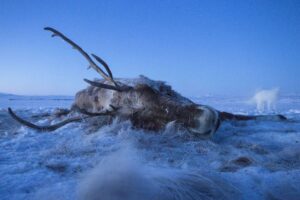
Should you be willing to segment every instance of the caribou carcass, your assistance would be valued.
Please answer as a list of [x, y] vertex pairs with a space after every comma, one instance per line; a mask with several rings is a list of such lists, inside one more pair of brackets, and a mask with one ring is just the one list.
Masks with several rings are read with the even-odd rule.
[[[286, 118], [282, 115], [266, 116], [253, 116], [237, 115], [225, 112], [221, 112], [211, 107], [197, 104], [176, 92], [168, 85], [161, 81], [153, 81], [144, 76], [134, 79], [115, 79], [107, 63], [98, 56], [94, 54], [89, 55], [78, 45], [54, 28], [47, 27], [43, 29], [51, 32], [53, 37], [59, 37], [69, 44], [83, 56], [88, 62], [90, 67], [100, 74], [103, 79], [93, 81], [84, 79], [91, 86], [78, 92], [75, 97], [75, 100], [70, 110], [62, 110], [54, 114], [53, 116], [65, 117], [58, 123], [47, 126], [40, 126], [23, 119], [14, 113], [11, 108], [8, 108], [8, 112], [15, 120], [28, 127], [42, 131], [53, 131], [71, 122], [80, 122], [91, 123], [91, 121], [100, 121], [100, 127], [104, 123], [111, 123], [114, 118], [122, 120], [129, 120], [134, 128], [157, 131], [165, 128], [167, 124], [173, 122], [196, 136], [210, 136], [215, 133], [223, 120], [244, 120], [267, 119], [271, 118], [281, 120]], [[98, 66], [95, 61], [101, 64], [105, 70]]]

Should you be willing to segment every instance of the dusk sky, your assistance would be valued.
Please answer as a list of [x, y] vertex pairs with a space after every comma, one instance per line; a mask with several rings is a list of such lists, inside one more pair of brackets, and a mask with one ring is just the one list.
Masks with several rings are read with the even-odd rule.
[[209, 94], [235, 94], [252, 95], [257, 89], [279, 87], [283, 93], [300, 92], [300, 1], [278, 0], [262, 1], [218, 1], [184, 0], [180, 1], [172, 0], [142, 0], [138, 1], [124, 0], [91, 1], [59, 0], [0, 0], [0, 7], [0, 92], [19, 94], [38, 95], [50, 95], [54, 94], [71, 95], [88, 86], [82, 78], [101, 78], [93, 69], [87, 70], [88, 63], [82, 56], [59, 38], [51, 38], [49, 32], [42, 30], [46, 26], [54, 27], [76, 42], [89, 53], [95, 53], [107, 61], [116, 77], [132, 78], [142, 74], [156, 80], [163, 80], [172, 85], [174, 89], [187, 96], [199, 96]]

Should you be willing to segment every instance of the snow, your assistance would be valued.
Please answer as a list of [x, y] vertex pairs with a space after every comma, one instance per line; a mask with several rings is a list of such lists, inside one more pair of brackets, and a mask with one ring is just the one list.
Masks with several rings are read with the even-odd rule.
[[[56, 107], [68, 107], [73, 103], [71, 99], [50, 97], [42, 98], [29, 97], [10, 100], [4, 96], [0, 97], [0, 191], [1, 199], [298, 199], [300, 191], [300, 95], [287, 95], [279, 97], [276, 107], [278, 113], [283, 114], [289, 118], [287, 122], [272, 121], [224, 122], [211, 140], [202, 140], [192, 137], [187, 133], [178, 131], [171, 123], [165, 130], [158, 133], [132, 129], [130, 123], [114, 121], [111, 125], [105, 126], [95, 133], [90, 134], [86, 132], [84, 126], [79, 123], [70, 124], [51, 133], [41, 133], [21, 126], [15, 122], [7, 115], [6, 110], [8, 106], [16, 109], [17, 113], [26, 118], [37, 113], [50, 112]], [[246, 104], [247, 98], [243, 97], [213, 96], [205, 96], [191, 100], [204, 104], [209, 105], [219, 110], [245, 114], [258, 114], [254, 105]]]

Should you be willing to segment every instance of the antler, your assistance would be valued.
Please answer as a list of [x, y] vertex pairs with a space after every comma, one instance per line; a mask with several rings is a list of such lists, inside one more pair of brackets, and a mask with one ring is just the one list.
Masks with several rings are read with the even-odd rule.
[[[88, 83], [96, 87], [118, 91], [118, 92], [130, 90], [132, 87], [122, 84], [119, 85], [114, 79], [111, 71], [108, 65], [105, 61], [95, 54], [91, 54], [93, 58], [101, 64], [105, 69], [107, 73], [104, 72], [92, 59], [82, 48], [63, 34], [53, 28], [49, 27], [46, 27], [43, 29], [52, 32], [52, 37], [58, 36], [71, 45], [74, 49], [78, 50], [81, 55], [86, 58], [92, 68], [97, 72], [106, 80], [114, 84], [112, 85], [92, 81], [85, 79], [84, 80]], [[85, 110], [80, 109], [79, 112], [88, 116], [70, 118], [53, 125], [45, 126], [41, 126], [37, 125], [25, 120], [18, 116], [13, 112], [11, 108], [8, 108], [8, 112], [11, 116], [13, 118], [20, 123], [28, 127], [41, 131], [53, 131], [69, 123], [74, 122], [78, 122], [90, 117], [98, 116], [111, 115], [115, 115], [118, 109], [111, 105], [112, 111], [107, 111], [99, 113], [92, 113]]]
[[48, 132], [53, 131], [69, 123], [73, 122], [77, 122], [81, 121], [85, 118], [88, 118], [86, 117], [76, 117], [68, 119], [53, 125], [46, 126], [42, 126], [36, 125], [30, 122], [25, 120], [18, 116], [13, 112], [11, 108], [8, 108], [8, 112], [11, 116], [14, 119], [20, 123], [24, 125], [33, 129], [39, 130], [40, 131], [44, 131]]
[[102, 88], [107, 89], [115, 90], [119, 92], [120, 92], [123, 90], [119, 87], [117, 87], [110, 85], [105, 84], [98, 82], [93, 81], [86, 79], [83, 80], [93, 86]]
[[[50, 27], [46, 27], [43, 29], [52, 32], [52, 37], [58, 36], [71, 45], [74, 49], [78, 50], [80, 54], [84, 56], [89, 63], [92, 68], [97, 72], [106, 80], [113, 83], [115, 85], [100, 84], [96, 87], [106, 88], [104, 89], [110, 89], [118, 91], [123, 91], [123, 89], [118, 85], [116, 81], [114, 81], [112, 73], [107, 63], [102, 59], [94, 54], [91, 54], [105, 69], [107, 72], [107, 74], [100, 68], [84, 50], [78, 45], [63, 34], [56, 30], [56, 29]], [[86, 79], [84, 80], [89, 83], [93, 82]]]
[[11, 116], [14, 119], [20, 123], [28, 127], [39, 131], [48, 132], [53, 131], [67, 124], [74, 122], [79, 122], [85, 119], [92, 117], [99, 116], [114, 115], [117, 111], [118, 109], [111, 105], [111, 106], [113, 110], [111, 111], [107, 111], [99, 113], [92, 113], [87, 111], [83, 109], [80, 109], [79, 112], [88, 116], [80, 116], [72, 118], [67, 119], [56, 124], [47, 126], [40, 126], [32, 123], [28, 121], [23, 119], [14, 113], [11, 108], [8, 108], [8, 112]]

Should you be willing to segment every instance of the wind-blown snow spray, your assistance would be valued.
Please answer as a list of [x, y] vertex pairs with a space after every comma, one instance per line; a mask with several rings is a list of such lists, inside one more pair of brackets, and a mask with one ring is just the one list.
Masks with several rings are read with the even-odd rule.
[[135, 152], [130, 149], [124, 149], [114, 153], [104, 160], [88, 174], [81, 183], [79, 187], [79, 199], [83, 200], [87, 199], [91, 200], [106, 199], [116, 200], [123, 199], [137, 200], [142, 199], [148, 200], [153, 199], [153, 195], [156, 194], [158, 189], [150, 178], [147, 172], [137, 160]]
[[261, 90], [257, 92], [256, 93], [249, 102], [254, 103], [256, 104], [256, 108], [258, 112], [264, 112], [268, 111], [268, 112], [277, 110], [276, 109], [276, 104], [278, 97], [279, 92], [279, 88], [272, 88], [274, 89], [265, 90]]

